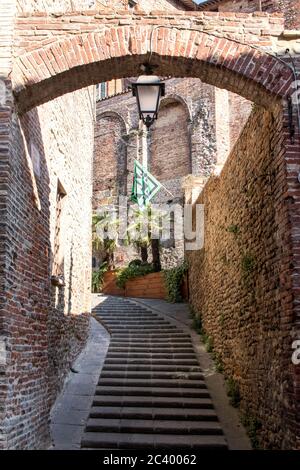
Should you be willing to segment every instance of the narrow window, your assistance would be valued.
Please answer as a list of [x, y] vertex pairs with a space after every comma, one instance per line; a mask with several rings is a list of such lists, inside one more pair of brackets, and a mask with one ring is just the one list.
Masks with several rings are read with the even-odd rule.
[[101, 99], [105, 99], [107, 95], [107, 86], [106, 82], [102, 82], [101, 85], [101, 93], [100, 97]]
[[174, 212], [173, 210], [170, 214], [170, 235], [169, 239], [161, 241], [161, 246], [164, 248], [175, 248], [175, 219]]
[[57, 187], [56, 204], [56, 221], [54, 239], [53, 262], [53, 276], [63, 276], [63, 257], [61, 251], [61, 222], [63, 206], [63, 200], [66, 195], [66, 193], [59, 180]]

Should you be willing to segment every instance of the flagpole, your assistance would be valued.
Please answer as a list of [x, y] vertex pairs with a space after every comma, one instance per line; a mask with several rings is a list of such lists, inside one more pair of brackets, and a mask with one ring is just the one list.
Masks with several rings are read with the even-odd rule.
[[143, 148], [142, 163], [144, 168], [148, 171], [148, 165], [150, 153], [150, 141], [149, 143], [150, 137], [150, 131], [144, 124], [143, 126]]

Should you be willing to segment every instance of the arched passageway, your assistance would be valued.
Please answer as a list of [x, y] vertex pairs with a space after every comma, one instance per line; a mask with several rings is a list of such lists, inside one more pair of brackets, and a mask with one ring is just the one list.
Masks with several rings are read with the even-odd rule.
[[[151, 62], [156, 65], [156, 73], [162, 76], [184, 77], [197, 77], [205, 82], [234, 92], [250, 100], [266, 106], [270, 105], [270, 98], [290, 95], [293, 76], [291, 68], [275, 54], [278, 50], [278, 38], [283, 32], [283, 22], [272, 24], [272, 17], [267, 15], [259, 20], [251, 14], [241, 17], [237, 14], [211, 14], [207, 16], [200, 12], [187, 16], [175, 15], [170, 25], [170, 18], [161, 16], [158, 24], [154, 16], [144, 18], [137, 15], [129, 17], [118, 25], [112, 26], [108, 15], [89, 15], [88, 27], [85, 15], [73, 20], [72, 15], [56, 18], [51, 17], [21, 18], [17, 21], [16, 30], [18, 36], [18, 26], [22, 32], [22, 42], [17, 38], [15, 45], [15, 58], [12, 78], [15, 93], [20, 111], [26, 111], [32, 107], [79, 88], [117, 78], [136, 76], [140, 73], [140, 65], [151, 57]], [[253, 36], [247, 24], [255, 25], [256, 20], [259, 26], [257, 35]], [[41, 40], [36, 33], [42, 26], [44, 32]], [[214, 19], [214, 32], [209, 26]], [[52, 33], [61, 27], [59, 35]]]
[[[288, 123], [285, 99], [291, 96], [294, 76], [287, 59], [279, 57], [287, 45], [291, 45], [292, 39], [285, 39], [283, 21], [278, 17], [249, 15], [207, 14], [202, 12], [185, 14], [161, 15], [158, 21], [154, 15], [123, 14], [116, 23], [109, 13], [80, 12], [57, 16], [44, 15], [19, 16], [15, 21], [13, 54], [7, 61], [6, 81], [8, 94], [1, 117], [4, 128], [3, 155], [0, 167], [4, 190], [0, 192], [1, 212], [4, 221], [1, 233], [1, 254], [3, 261], [0, 268], [4, 281], [1, 285], [1, 319], [8, 342], [15, 356], [9, 354], [4, 367], [6, 384], [18, 382], [14, 391], [15, 395], [22, 392], [22, 382], [16, 374], [22, 375], [25, 383], [24, 363], [25, 359], [17, 340], [23, 336], [29, 339], [26, 346], [36, 343], [39, 350], [33, 361], [34, 367], [31, 379], [38, 376], [36, 387], [38, 391], [32, 402], [15, 408], [11, 392], [4, 397], [7, 416], [16, 413], [19, 429], [24, 427], [21, 421], [23, 410], [33, 404], [39, 418], [27, 415], [35, 435], [40, 435], [42, 440], [47, 434], [48, 411], [54, 391], [47, 392], [48, 369], [56, 362], [48, 348], [48, 324], [50, 296], [49, 264], [52, 255], [49, 238], [49, 162], [42, 150], [38, 156], [33, 149], [33, 164], [26, 160], [23, 135], [23, 121], [16, 115], [15, 102], [21, 115], [31, 110], [31, 117], [37, 117], [33, 134], [36, 140], [43, 143], [43, 130], [38, 127], [39, 121], [34, 108], [72, 91], [115, 78], [139, 75], [141, 62], [151, 59], [158, 75], [180, 77], [196, 77], [209, 84], [232, 91], [269, 110], [256, 115], [265, 123], [260, 129], [253, 123], [260, 140], [261, 150], [266, 152], [272, 172], [260, 161], [262, 172], [256, 175], [250, 164], [247, 173], [237, 173], [237, 178], [253, 176], [263, 182], [261, 194], [267, 200], [271, 186], [273, 198], [271, 212], [275, 242], [272, 261], [276, 263], [276, 278], [271, 279], [268, 294], [272, 299], [276, 292], [276, 307], [280, 313], [278, 321], [274, 327], [282, 340], [279, 351], [268, 350], [269, 357], [276, 353], [279, 359], [271, 371], [276, 380], [274, 386], [279, 420], [274, 427], [288, 429], [285, 446], [297, 446], [293, 441], [299, 404], [297, 400], [299, 385], [299, 375], [290, 360], [291, 353], [289, 339], [299, 333], [295, 320], [299, 314], [297, 299], [298, 255], [297, 247], [298, 237], [297, 226], [300, 196], [296, 179], [299, 145], [297, 133], [291, 141], [292, 130]], [[64, 328], [69, 325], [66, 337], [72, 331], [78, 340], [82, 331], [75, 321], [64, 318]], [[15, 442], [13, 423], [7, 423], [4, 433], [7, 437], [8, 446]], [[260, 375], [263, 386], [254, 379], [253, 383], [258, 391], [267, 389], [265, 379]], [[65, 348], [65, 343], [56, 331], [52, 334], [57, 336], [62, 352]], [[259, 329], [270, 329], [258, 315]], [[251, 256], [246, 254], [245, 267], [251, 270]], [[32, 210], [37, 221], [35, 225], [27, 215]], [[26, 285], [26, 301], [20, 291], [21, 285]], [[243, 191], [253, 193], [253, 188], [245, 183]], [[235, 226], [235, 221], [227, 221], [227, 228]], [[29, 445], [37, 445], [38, 440], [35, 436]], [[13, 324], [16, 318], [19, 330], [17, 334]], [[245, 390], [251, 402], [251, 387]], [[255, 25], [259, 25], [256, 34], [251, 33]], [[236, 160], [242, 162], [242, 149]], [[265, 130], [268, 138], [264, 139], [261, 130]], [[22, 445], [24, 440], [22, 435], [17, 445]], [[262, 406], [262, 413], [266, 414], [268, 410]], [[254, 313], [254, 305], [247, 314]], [[84, 194], [87, 201], [91, 194]], [[71, 207], [71, 215], [77, 212]], [[69, 264], [74, 267], [73, 257]], [[13, 371], [12, 364], [18, 364]], [[64, 162], [66, 169], [70, 163]], [[21, 251], [23, 258], [18, 260]], [[264, 230], [260, 234], [263, 240]]]

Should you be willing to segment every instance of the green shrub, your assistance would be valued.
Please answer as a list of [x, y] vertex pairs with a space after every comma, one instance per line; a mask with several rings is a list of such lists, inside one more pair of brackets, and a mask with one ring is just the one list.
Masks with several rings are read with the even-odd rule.
[[211, 337], [206, 335], [205, 343], [206, 349], [206, 350], [208, 353], [212, 353], [214, 348], [213, 343], [213, 341]]
[[220, 355], [214, 351], [213, 352], [212, 356], [214, 361], [215, 366], [215, 370], [220, 373], [223, 373], [224, 371], [224, 366]]
[[108, 268], [108, 264], [107, 262], [103, 262], [100, 266], [98, 270], [94, 271], [92, 274], [92, 292], [95, 293], [100, 292], [103, 285], [104, 275], [106, 271], [107, 273]]
[[200, 316], [194, 316], [193, 318], [192, 327], [198, 334], [202, 335], [203, 331], [202, 320]]
[[230, 233], [234, 233], [232, 234], [236, 235], [240, 233], [240, 229], [238, 225], [231, 225], [227, 227], [227, 231]]
[[250, 439], [252, 446], [254, 449], [258, 449], [259, 447], [258, 431], [262, 428], [262, 423], [255, 417], [247, 413], [248, 414], [244, 414], [241, 418], [242, 423], [246, 429], [248, 435]]
[[130, 261], [128, 265], [129, 267], [136, 266], [141, 266], [142, 264], [142, 260], [140, 259], [135, 259], [131, 261]]
[[244, 255], [241, 262], [241, 266], [244, 273], [244, 274], [248, 274], [253, 272], [255, 268], [256, 264], [256, 262], [254, 256], [251, 254], [248, 253]]
[[168, 270], [164, 270], [165, 283], [167, 291], [167, 301], [173, 303], [182, 302], [181, 288], [184, 275], [187, 271], [188, 267], [186, 261], [182, 265]]
[[222, 360], [220, 355], [214, 351], [214, 346], [212, 337], [208, 335], [205, 331], [203, 327], [201, 315], [196, 313], [193, 307], [190, 304], [190, 314], [193, 320], [192, 323], [192, 328], [200, 335], [203, 342], [208, 353], [212, 353], [212, 358], [214, 362], [216, 371], [221, 373], [224, 372], [224, 368]]
[[229, 396], [230, 400], [230, 404], [234, 407], [238, 407], [241, 399], [239, 386], [237, 382], [231, 377], [226, 380], [226, 384], [227, 394]]
[[134, 265], [128, 266], [122, 269], [117, 273], [116, 281], [117, 287], [124, 289], [127, 281], [136, 277], [143, 276], [154, 272], [154, 267], [150, 264], [145, 264], [141, 265]]

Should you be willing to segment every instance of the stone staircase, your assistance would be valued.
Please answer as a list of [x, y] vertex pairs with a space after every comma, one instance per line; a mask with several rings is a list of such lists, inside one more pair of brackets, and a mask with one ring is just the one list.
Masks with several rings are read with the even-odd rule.
[[99, 380], [81, 444], [83, 449], [187, 449], [226, 449], [227, 445], [195, 354], [189, 334], [163, 316], [126, 299], [110, 297], [94, 309], [96, 316], [111, 333], [111, 341]]

